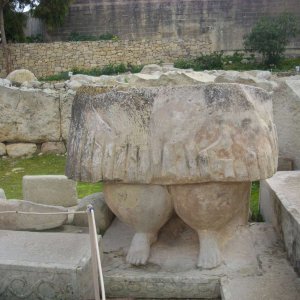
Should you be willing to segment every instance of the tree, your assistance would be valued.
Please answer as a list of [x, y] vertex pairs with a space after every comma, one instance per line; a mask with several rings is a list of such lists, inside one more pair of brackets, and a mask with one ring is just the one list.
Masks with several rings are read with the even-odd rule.
[[33, 14], [34, 16], [43, 20], [47, 27], [50, 31], [59, 27], [64, 24], [63, 23], [65, 18], [69, 10], [70, 3], [74, 0], [40, 0], [38, 6], [34, 9]]
[[244, 46], [246, 51], [251, 52], [257, 52], [262, 54], [265, 65], [269, 65], [273, 64], [275, 65], [279, 63], [288, 44], [291, 38], [296, 36], [298, 32], [296, 18], [292, 14], [284, 13], [275, 18], [268, 17], [264, 17], [259, 20], [251, 30], [251, 32], [244, 37]]
[[20, 41], [24, 40], [23, 28], [26, 20], [26, 16], [20, 12], [27, 6], [31, 7], [34, 16], [38, 17], [43, 20], [49, 29], [53, 29], [61, 26], [68, 11], [69, 6], [72, 0], [0, 0], [0, 45], [2, 46], [5, 63], [5, 69], [8, 74], [10, 71], [10, 56], [9, 49], [7, 46], [7, 39], [6, 30], [8, 29], [9, 34], [8, 35], [11, 41]]
[[[1, 42], [1, 46], [2, 46], [6, 72], [9, 73], [11, 70], [10, 54], [9, 50], [7, 46], [7, 41], [5, 27], [4, 11], [6, 11], [9, 16], [9, 12], [16, 12], [18, 8], [20, 10], [21, 10], [27, 5], [32, 5], [36, 1], [32, 0], [0, 0], [0, 22]], [[14, 26], [18, 25], [18, 23], [13, 17], [11, 21], [15, 21], [16, 25]]]

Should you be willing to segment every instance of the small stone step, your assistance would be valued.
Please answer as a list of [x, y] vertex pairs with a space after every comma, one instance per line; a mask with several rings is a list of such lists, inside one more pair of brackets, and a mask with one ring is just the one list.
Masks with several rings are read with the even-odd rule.
[[227, 279], [221, 280], [221, 290], [222, 300], [300, 300], [300, 290], [296, 290], [297, 280], [299, 280], [284, 274], [279, 274], [278, 276], [275, 274], [270, 272], [270, 274], [262, 276], [252, 277], [244, 277], [231, 279]]

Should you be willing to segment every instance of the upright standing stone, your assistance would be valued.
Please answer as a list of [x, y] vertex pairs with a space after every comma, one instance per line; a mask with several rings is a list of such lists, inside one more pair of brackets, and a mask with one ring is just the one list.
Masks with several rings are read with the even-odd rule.
[[66, 176], [62, 175], [50, 175], [28, 176], [28, 175], [23, 177], [23, 196], [24, 200], [26, 200], [41, 204], [52, 205], [56, 205], [60, 206], [69, 207], [77, 205], [77, 197], [76, 182], [72, 180], [69, 180]]

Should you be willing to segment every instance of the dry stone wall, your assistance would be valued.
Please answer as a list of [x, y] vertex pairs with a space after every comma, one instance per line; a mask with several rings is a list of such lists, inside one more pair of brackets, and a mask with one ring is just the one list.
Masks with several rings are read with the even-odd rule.
[[[132, 41], [123, 40], [117, 41], [70, 42], [40, 43], [42, 44], [13, 44], [9, 45], [11, 65], [13, 70], [24, 68], [33, 72], [37, 77], [41, 77], [58, 73], [62, 71], [67, 71], [73, 68], [89, 69], [96, 67], [102, 67], [109, 64], [130, 63], [136, 65], [164, 62], [172, 62], [177, 59], [183, 57], [196, 57], [201, 52], [211, 52], [211, 42], [207, 35], [203, 35], [197, 39], [153, 41], [148, 40]], [[0, 75], [5, 76], [3, 54], [0, 48]]]

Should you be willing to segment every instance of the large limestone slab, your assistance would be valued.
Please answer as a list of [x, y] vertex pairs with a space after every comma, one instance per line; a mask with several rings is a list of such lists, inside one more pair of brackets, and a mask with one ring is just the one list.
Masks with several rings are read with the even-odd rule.
[[60, 119], [59, 98], [51, 94], [49, 94], [39, 90], [24, 90], [0, 86], [0, 141], [13, 142], [28, 142], [57, 141], [60, 137]]
[[236, 84], [206, 84], [198, 86], [111, 90], [103, 88], [89, 87], [82, 88], [77, 94], [73, 104], [68, 149], [68, 155], [66, 171], [67, 176], [76, 180], [97, 182], [101, 180], [127, 183], [176, 184], [195, 183], [213, 181], [250, 181], [272, 176], [277, 167], [277, 139], [275, 127], [272, 121], [272, 102], [269, 94], [258, 88]]
[[278, 172], [272, 177], [261, 182], [260, 187], [260, 209], [265, 221], [272, 223], [278, 233], [279, 233], [283, 240], [288, 254], [288, 256], [296, 270], [300, 273], [300, 197], [299, 199], [300, 191], [300, 171], [281, 171], [283, 172]]
[[[114, 217], [113, 213], [111, 211], [105, 202], [104, 196], [102, 192], [98, 192], [100, 193], [95, 193], [87, 196], [81, 199], [78, 204], [76, 211], [86, 211], [88, 205], [92, 205], [94, 209], [94, 213], [97, 230], [101, 233], [105, 232], [111, 223]], [[86, 215], [79, 214], [75, 214], [72, 224], [83, 227], [88, 227], [88, 219]]]
[[[30, 215], [13, 213], [5, 214], [0, 213], [0, 229], [5, 230], [45, 230], [55, 228], [61, 226], [66, 223], [67, 219], [67, 214], [49, 215]], [[29, 201], [21, 200], [0, 200], [0, 212], [11, 211], [26, 212], [33, 213], [62, 213], [67, 212], [67, 209], [59, 206], [54, 206], [44, 205], [33, 203]]]
[[273, 99], [274, 121], [277, 128], [278, 136], [279, 154], [282, 156], [293, 160], [294, 169], [299, 170], [300, 168], [300, 121], [300, 79], [296, 77], [295, 79], [291, 79], [285, 80], [279, 83], [279, 88], [275, 90], [272, 97]]
[[37, 152], [37, 148], [36, 144], [30, 143], [16, 143], [14, 144], [10, 144], [6, 146], [7, 155], [13, 158], [24, 157], [30, 157]]
[[[181, 298], [185, 299], [194, 298], [213, 299], [221, 297], [221, 281], [227, 278], [248, 281], [257, 280], [266, 276], [273, 279], [266, 287], [274, 287], [274, 282], [278, 282], [277, 291], [282, 289], [282, 285], [289, 281], [290, 295], [294, 295], [300, 287], [297, 275], [284, 257], [286, 255], [271, 225], [260, 223], [239, 228], [230, 242], [226, 245], [223, 253], [225, 262], [218, 268], [211, 270], [200, 270], [196, 268], [198, 252], [198, 241], [196, 233], [189, 228], [183, 223], [173, 218], [162, 230], [157, 242], [153, 244], [148, 266], [135, 267], [125, 263], [125, 257], [129, 247], [130, 241], [134, 233], [129, 227], [115, 220], [104, 236], [103, 241], [104, 249], [103, 264], [105, 285], [108, 297], [156, 298]], [[286, 300], [292, 300], [289, 298], [282, 298]]]
[[22, 185], [23, 189], [23, 196], [24, 200], [28, 200], [36, 203], [50, 205], [55, 205], [67, 207], [71, 207], [77, 205], [77, 197], [76, 182], [72, 180], [69, 180], [66, 176], [62, 175], [44, 175], [30, 176], [28, 175], [23, 177], [23, 181]]
[[34, 74], [30, 71], [25, 69], [17, 69], [19, 70], [15, 70], [8, 74], [7, 79], [13, 82], [21, 84], [25, 82], [37, 81], [37, 79]]
[[8, 299], [17, 300], [21, 299], [34, 300], [65, 299], [63, 300], [85, 300], [94, 298], [93, 291], [93, 285], [89, 236], [85, 234], [61, 233], [39, 233], [10, 231], [0, 230], [0, 299]]

